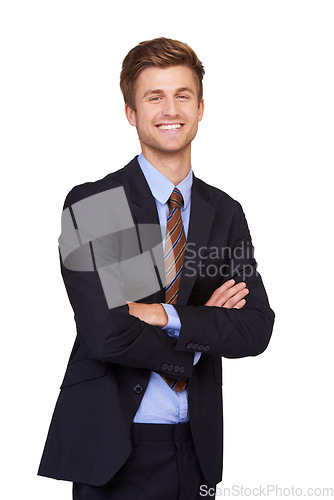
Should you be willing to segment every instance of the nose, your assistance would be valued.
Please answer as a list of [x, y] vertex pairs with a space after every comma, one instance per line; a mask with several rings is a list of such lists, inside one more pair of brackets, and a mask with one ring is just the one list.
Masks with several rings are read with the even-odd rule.
[[165, 116], [174, 116], [178, 115], [178, 108], [177, 103], [174, 97], [166, 97], [164, 101], [163, 112]]

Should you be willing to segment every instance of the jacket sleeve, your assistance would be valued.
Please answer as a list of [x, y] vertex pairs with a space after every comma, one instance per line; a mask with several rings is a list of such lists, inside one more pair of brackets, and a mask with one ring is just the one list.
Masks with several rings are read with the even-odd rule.
[[[61, 271], [69, 299], [74, 312], [79, 342], [90, 358], [136, 368], [145, 368], [169, 376], [168, 365], [179, 366], [178, 378], [185, 379], [191, 377], [194, 353], [177, 351], [175, 347], [175, 340], [169, 337], [161, 328], [150, 325], [130, 315], [128, 306], [124, 301], [123, 305], [109, 308], [99, 274], [96, 267], [89, 270], [73, 270], [73, 266], [65, 266], [66, 259], [61, 255]], [[74, 188], [69, 194], [65, 201], [64, 210], [70, 209], [78, 199], [92, 195], [91, 191], [81, 188], [78, 195], [78, 189]], [[64, 236], [64, 222], [60, 239], [63, 248], [68, 247], [69, 237]], [[81, 259], [81, 266], [93, 245], [88, 244]]]
[[229, 309], [221, 307], [205, 306], [175, 305], [181, 321], [181, 329], [176, 349], [180, 351], [201, 352], [231, 358], [237, 358], [258, 355], [265, 350], [271, 337], [275, 315], [269, 305], [267, 295], [261, 277], [257, 271], [257, 264], [254, 257], [251, 238], [246, 220], [240, 204], [236, 203], [238, 208], [235, 223], [235, 235], [230, 249], [229, 256], [227, 276], [222, 282], [233, 277], [237, 283], [245, 280], [249, 293], [246, 297], [246, 305], [240, 309]]

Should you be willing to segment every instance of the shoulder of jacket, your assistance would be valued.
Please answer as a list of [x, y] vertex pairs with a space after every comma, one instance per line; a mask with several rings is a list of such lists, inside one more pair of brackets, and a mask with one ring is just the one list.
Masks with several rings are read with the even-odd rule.
[[223, 203], [237, 210], [241, 208], [240, 203], [231, 196], [222, 190], [205, 182], [199, 178], [195, 177], [195, 183], [197, 188], [204, 197], [213, 204], [219, 203]]
[[108, 174], [104, 177], [95, 181], [91, 181], [80, 184], [73, 187], [68, 193], [65, 200], [64, 204], [64, 208], [65, 208], [90, 196], [115, 188], [122, 186], [126, 183], [125, 174], [125, 167], [124, 167], [116, 171]]

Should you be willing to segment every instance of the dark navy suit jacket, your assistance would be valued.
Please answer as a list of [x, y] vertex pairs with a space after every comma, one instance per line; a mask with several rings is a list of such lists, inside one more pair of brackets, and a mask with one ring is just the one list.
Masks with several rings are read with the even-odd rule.
[[[177, 307], [182, 326], [178, 340], [172, 339], [162, 329], [145, 323], [129, 314], [127, 304], [109, 310], [97, 271], [71, 271], [61, 263], [61, 269], [66, 288], [75, 316], [77, 334], [50, 427], [38, 473], [45, 476], [98, 486], [107, 483], [126, 461], [131, 452], [130, 427], [149, 381], [150, 371], [189, 380], [188, 393], [190, 426], [197, 455], [204, 476], [209, 486], [221, 481], [223, 446], [222, 382], [222, 357], [235, 358], [258, 355], [266, 349], [271, 336], [274, 319], [261, 278], [257, 272], [249, 230], [240, 204], [218, 189], [208, 185], [194, 176], [192, 191], [190, 220], [186, 251]], [[127, 166], [98, 181], [77, 186], [67, 196], [64, 208], [95, 194], [120, 186], [124, 189], [135, 224], [159, 224], [155, 201], [135, 157]], [[245, 280], [250, 291], [245, 305], [241, 310], [203, 306], [215, 289], [232, 276], [237, 282]], [[164, 289], [142, 300], [148, 302], [164, 302]], [[193, 367], [193, 356], [196, 351], [203, 353], [199, 362]]]

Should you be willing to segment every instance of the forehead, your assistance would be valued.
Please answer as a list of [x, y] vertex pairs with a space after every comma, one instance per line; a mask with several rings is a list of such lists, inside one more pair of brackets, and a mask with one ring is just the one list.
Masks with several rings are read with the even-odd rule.
[[142, 97], [147, 91], [155, 89], [160, 89], [166, 92], [175, 90], [181, 88], [190, 88], [194, 93], [197, 92], [197, 83], [195, 74], [193, 70], [187, 66], [180, 65], [178, 66], [171, 66], [164, 68], [154, 67], [150, 67], [143, 69], [136, 80], [135, 91], [138, 97]]

